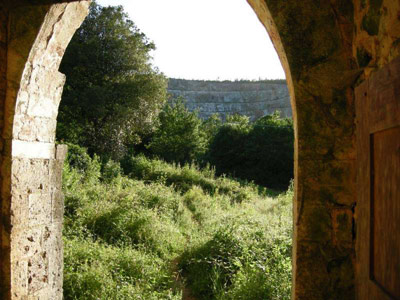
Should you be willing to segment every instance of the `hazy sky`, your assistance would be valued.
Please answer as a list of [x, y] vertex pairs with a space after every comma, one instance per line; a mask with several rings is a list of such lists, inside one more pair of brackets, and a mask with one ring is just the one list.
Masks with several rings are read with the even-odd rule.
[[239, 79], [270, 79], [285, 78], [279, 59], [265, 29], [261, 24], [246, 0], [105, 0], [96, 1], [102, 5], [123, 5], [125, 10], [141, 31], [145, 33], [156, 44], [157, 50], [153, 53], [154, 63], [166, 76], [171, 77], [190, 79], [230, 80]]

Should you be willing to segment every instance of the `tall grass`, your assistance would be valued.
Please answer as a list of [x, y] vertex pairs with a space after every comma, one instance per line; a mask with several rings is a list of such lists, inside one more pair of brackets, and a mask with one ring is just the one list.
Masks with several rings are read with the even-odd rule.
[[63, 184], [65, 196], [65, 215], [64, 238], [65, 250], [64, 299], [182, 299], [182, 285], [186, 286], [196, 299], [247, 299], [290, 299], [292, 217], [291, 212], [291, 190], [284, 194], [277, 195], [256, 185], [237, 181], [224, 177], [216, 177], [213, 170], [209, 168], [201, 170], [195, 166], [180, 166], [168, 164], [159, 160], [150, 160], [144, 157], [132, 157], [129, 163], [129, 176], [121, 176], [118, 164], [110, 163], [102, 168], [96, 159], [90, 160], [85, 168], [80, 168], [69, 159], [64, 168]]

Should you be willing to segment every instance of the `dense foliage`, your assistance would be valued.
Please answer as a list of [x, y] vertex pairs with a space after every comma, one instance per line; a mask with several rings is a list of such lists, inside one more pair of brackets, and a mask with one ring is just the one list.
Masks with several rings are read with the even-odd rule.
[[126, 145], [138, 143], [141, 135], [152, 130], [159, 110], [162, 106], [166, 98], [166, 81], [163, 75], [152, 67], [150, 53], [155, 47], [127, 16], [121, 7], [102, 7], [93, 2], [90, 7], [90, 13], [72, 39], [67, 49], [60, 67], [60, 71], [65, 74], [67, 79], [59, 111], [57, 134], [57, 139], [82, 145], [88, 148], [91, 153], [96, 153], [103, 157], [121, 158], [126, 152]]
[[291, 119], [281, 118], [278, 113], [262, 117], [254, 122], [250, 122], [248, 117], [240, 115], [228, 115], [226, 121], [222, 122], [218, 115], [214, 115], [207, 120], [200, 120], [196, 112], [189, 112], [180, 98], [177, 102], [167, 104], [159, 116], [159, 124], [154, 134], [149, 140], [147, 147], [151, 153], [169, 162], [174, 162], [182, 164], [195, 162], [203, 166], [208, 164], [214, 166], [218, 175], [227, 174], [234, 177], [249, 181], [271, 188], [286, 189], [293, 177], [294, 139], [293, 123]]
[[253, 181], [258, 184], [273, 188], [286, 188], [293, 177], [293, 163], [294, 139], [293, 124], [291, 119], [281, 119], [278, 114], [265, 116], [250, 125], [243, 117], [237, 120], [229, 119], [219, 130], [213, 138], [209, 148], [208, 160], [216, 169], [219, 174], [228, 174], [240, 178]]
[[137, 299], [156, 300], [165, 299], [182, 300], [182, 290], [192, 295], [195, 299], [228, 300], [290, 299], [291, 278], [291, 239], [292, 231], [291, 202], [292, 192], [277, 194], [252, 184], [244, 184], [225, 177], [216, 177], [212, 168], [199, 169], [195, 165], [180, 167], [158, 160], [150, 160], [142, 156], [130, 158], [130, 178], [121, 175], [118, 164], [110, 161], [103, 168], [97, 158], [91, 159], [82, 148], [70, 145], [71, 151], [64, 166], [63, 186], [66, 204], [64, 234], [65, 253], [64, 280], [64, 299]]
[[202, 131], [201, 125], [202, 123], [195, 112], [189, 112], [186, 107], [182, 99], [176, 99], [167, 104], [164, 109], [159, 115], [159, 125], [156, 129], [152, 138], [148, 146], [152, 153], [163, 158], [168, 162], [189, 163], [198, 159], [206, 151], [206, 139], [205, 132]]
[[[166, 81], [162, 74], [152, 67], [149, 53], [154, 47], [127, 17], [121, 7], [102, 7], [93, 2], [88, 17], [73, 38], [60, 68], [68, 76], [60, 109], [57, 131], [58, 140], [69, 143], [69, 153], [64, 165], [63, 188], [65, 195], [65, 219], [64, 234], [65, 254], [64, 277], [64, 299], [114, 299], [179, 300], [185, 294], [199, 300], [232, 300], [289, 299], [291, 284], [292, 188], [284, 193], [275, 192], [264, 187], [286, 188], [293, 175], [293, 123], [276, 115], [267, 116], [253, 123], [246, 116], [232, 115], [224, 122], [216, 115], [205, 121], [186, 109], [182, 99], [170, 102], [162, 109], [166, 96]], [[240, 182], [223, 174], [244, 179]]]

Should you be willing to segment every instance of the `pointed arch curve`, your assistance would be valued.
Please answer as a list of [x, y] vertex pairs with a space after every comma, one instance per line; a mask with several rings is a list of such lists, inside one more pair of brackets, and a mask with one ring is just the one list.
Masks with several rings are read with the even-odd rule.
[[[269, 33], [285, 70], [292, 101], [296, 140], [295, 145], [295, 179], [293, 261], [293, 299], [355, 299], [355, 231], [357, 218], [355, 206], [357, 193], [356, 174], [354, 88], [377, 69], [400, 56], [400, 2], [390, 0], [370, 1], [352, 0], [248, 0]], [[0, 111], [0, 126], [2, 133], [0, 138], [1, 158], [0, 299], [62, 299], [62, 277], [61, 222], [62, 210], [62, 197], [60, 191], [61, 166], [65, 149], [54, 145], [55, 120], [64, 79], [58, 72], [58, 66], [69, 40], [87, 12], [88, 1], [50, 0], [12, 0], [0, 2], [0, 98], [3, 107]]]

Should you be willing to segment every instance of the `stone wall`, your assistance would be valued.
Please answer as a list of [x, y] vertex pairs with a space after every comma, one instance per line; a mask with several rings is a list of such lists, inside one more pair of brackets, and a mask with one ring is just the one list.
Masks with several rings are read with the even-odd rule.
[[[0, 133], [3, 127], [4, 109], [4, 105], [6, 94], [7, 83], [6, 82], [7, 60], [7, 32], [8, 14], [8, 10], [0, 6], [0, 109]], [[4, 285], [4, 278], [9, 278], [10, 268], [4, 265], [3, 261], [7, 261], [7, 253], [4, 253], [3, 240], [2, 234], [3, 230], [3, 223], [0, 219], [0, 299], [4, 293], [5, 288]], [[0, 135], [0, 153], [2, 152], [3, 144], [3, 140]], [[0, 197], [0, 216], [1, 218], [2, 212], [2, 206], [1, 195]], [[2, 177], [0, 171], [0, 189], [2, 185]]]
[[[294, 108], [293, 114], [295, 127], [295, 180], [293, 266], [293, 299], [371, 299], [366, 282], [371, 273], [360, 268], [360, 257], [356, 247], [368, 247], [365, 236], [358, 234], [359, 208], [357, 202], [358, 188], [356, 181], [358, 164], [355, 144], [356, 112], [354, 105], [354, 91], [357, 86], [380, 68], [400, 55], [400, 2], [391, 0], [356, 0], [352, 1], [296, 0], [277, 1], [273, 0], [247, 0], [256, 12], [260, 20], [264, 24], [277, 51], [284, 68]], [[368, 171], [360, 168], [359, 173]]]
[[[50, 5], [29, 5], [17, 1], [8, 9], [0, 6], [0, 19], [8, 18], [0, 27], [0, 61], [5, 58], [6, 64], [0, 66], [0, 100], [4, 99], [1, 112], [2, 119], [1, 128], [1, 173], [0, 282], [0, 299], [50, 299], [54, 300], [62, 299], [63, 265], [62, 227], [64, 202], [61, 187], [61, 178], [63, 162], [66, 154], [66, 147], [55, 144], [56, 119], [65, 76], [57, 71], [65, 50], [73, 34], [86, 16], [89, 2], [79, 2]], [[4, 57], [3, 45], [7, 51]], [[3, 66], [6, 66], [4, 77]]]
[[274, 112], [279, 110], [283, 117], [291, 117], [292, 113], [289, 94], [287, 86], [285, 82], [277, 81], [258, 81], [254, 82], [248, 81], [208, 81], [192, 80], [174, 79], [170, 78], [168, 86], [168, 92], [175, 98], [182, 95], [187, 101], [187, 106], [190, 111], [199, 110], [199, 115], [203, 120], [208, 118], [213, 114], [218, 112], [224, 120], [227, 115], [236, 113], [249, 116], [253, 120]]

